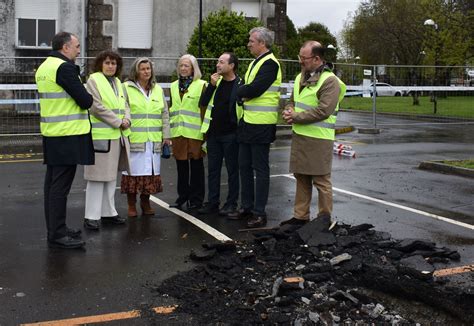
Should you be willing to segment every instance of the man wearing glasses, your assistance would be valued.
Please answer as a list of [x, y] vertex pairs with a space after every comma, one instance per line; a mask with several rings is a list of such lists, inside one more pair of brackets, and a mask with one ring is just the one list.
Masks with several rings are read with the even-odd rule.
[[331, 176], [332, 157], [336, 118], [339, 105], [345, 94], [346, 86], [332, 71], [324, 59], [324, 49], [318, 41], [306, 41], [301, 48], [298, 57], [302, 70], [295, 80], [293, 93], [283, 113], [283, 119], [292, 126], [293, 131], [290, 158], [290, 172], [294, 173], [296, 180], [296, 189], [294, 209], [294, 217], [279, 224], [302, 225], [310, 221], [310, 208], [313, 184], [318, 192], [318, 211], [317, 218], [324, 218], [330, 221], [333, 206]]

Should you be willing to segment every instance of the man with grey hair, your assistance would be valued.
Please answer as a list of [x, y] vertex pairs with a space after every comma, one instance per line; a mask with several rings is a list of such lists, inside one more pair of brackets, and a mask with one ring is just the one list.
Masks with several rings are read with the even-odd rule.
[[301, 73], [295, 78], [294, 89], [289, 102], [283, 113], [283, 119], [292, 126], [293, 133], [292, 138], [290, 162], [290, 172], [293, 172], [296, 179], [296, 188], [294, 208], [294, 217], [282, 222], [281, 225], [302, 225], [310, 221], [310, 208], [313, 184], [318, 192], [318, 211], [317, 218], [326, 219], [329, 224], [333, 207], [331, 173], [336, 118], [339, 104], [345, 96], [346, 86], [332, 71], [331, 67], [324, 59], [324, 49], [318, 41], [307, 41], [302, 46], [298, 56], [301, 67]]
[[52, 51], [38, 69], [35, 77], [40, 100], [40, 125], [43, 142], [44, 163], [46, 167], [46, 173], [44, 185], [44, 210], [48, 234], [47, 239], [49, 247], [68, 249], [83, 247], [85, 243], [81, 239], [81, 230], [66, 227], [67, 198], [76, 172], [77, 165], [93, 165], [95, 160], [91, 132], [91, 126], [88, 109], [93, 104], [93, 99], [81, 82], [79, 67], [74, 64], [80, 53], [80, 44], [77, 36], [67, 32], [60, 32], [52, 38]]
[[271, 50], [273, 36], [271, 31], [264, 27], [255, 27], [249, 33], [249, 41], [247, 46], [252, 55], [256, 58], [249, 66], [244, 78], [244, 84], [238, 88], [237, 94], [243, 104], [243, 116], [240, 121], [238, 131], [239, 153], [239, 167], [241, 179], [241, 208], [239, 212], [239, 218], [248, 218], [247, 226], [253, 228], [266, 225], [267, 221], [265, 209], [268, 199], [270, 178], [269, 157], [270, 144], [275, 140], [276, 128], [278, 117], [280, 95], [279, 90], [282, 78], [281, 67]]

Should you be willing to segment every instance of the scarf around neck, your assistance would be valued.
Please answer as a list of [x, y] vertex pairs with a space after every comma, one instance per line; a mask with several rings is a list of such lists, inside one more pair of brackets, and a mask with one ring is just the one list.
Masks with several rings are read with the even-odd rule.
[[182, 93], [186, 92], [190, 85], [193, 81], [193, 76], [183, 77], [184, 76], [179, 76], [179, 91]]

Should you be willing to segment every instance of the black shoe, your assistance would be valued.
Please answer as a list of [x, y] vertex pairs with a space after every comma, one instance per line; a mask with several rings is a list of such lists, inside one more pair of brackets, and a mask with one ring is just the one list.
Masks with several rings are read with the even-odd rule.
[[190, 203], [192, 204], [188, 205], [187, 209], [190, 210], [197, 210], [201, 208], [202, 206], [202, 204], [196, 203]]
[[247, 219], [253, 217], [253, 212], [252, 214], [251, 210], [250, 210], [242, 208], [238, 210], [238, 219]]
[[176, 203], [169, 204], [169, 208], [175, 208], [181, 210], [182, 210], [182, 204], [178, 203], [174, 202]]
[[219, 212], [219, 205], [217, 204], [205, 203], [203, 207], [198, 209], [198, 214], [213, 214]]
[[291, 217], [293, 218], [281, 222], [280, 225], [280, 226], [287, 225], [303, 225], [309, 222], [309, 220], [298, 219], [294, 217]]
[[267, 224], [267, 220], [266, 216], [265, 216], [259, 215], [261, 216], [255, 216], [249, 219], [247, 223], [247, 227], [252, 228], [256, 228], [264, 226]]
[[81, 248], [85, 245], [85, 242], [79, 239], [75, 239], [70, 237], [71, 236], [64, 236], [64, 237], [57, 239], [52, 240], [48, 240], [48, 246], [51, 248], [72, 249]]
[[120, 225], [121, 224], [125, 224], [126, 220], [126, 219], [118, 215], [114, 215], [116, 216], [107, 216], [101, 217], [101, 221], [104, 223], [108, 223]]
[[225, 204], [219, 211], [219, 215], [227, 217], [229, 219], [239, 219], [239, 212], [236, 207], [235, 205], [229, 205]]
[[98, 230], [100, 229], [100, 225], [99, 220], [85, 219], [84, 220], [84, 226], [86, 229], [93, 230]]
[[71, 228], [67, 227], [66, 234], [68, 236], [72, 238], [80, 238], [81, 236], [82, 231], [79, 229]]

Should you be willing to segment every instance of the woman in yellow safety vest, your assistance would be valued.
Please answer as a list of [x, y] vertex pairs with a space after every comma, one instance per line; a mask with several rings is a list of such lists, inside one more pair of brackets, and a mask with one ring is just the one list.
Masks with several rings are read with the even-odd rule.
[[169, 113], [163, 90], [156, 82], [152, 60], [142, 57], [136, 59], [132, 65], [128, 79], [124, 84], [125, 93], [124, 94], [131, 111], [131, 134], [129, 138], [131, 147], [130, 152], [130, 173], [122, 172], [121, 192], [127, 194], [128, 208], [128, 217], [134, 217], [138, 216], [136, 208], [137, 193], [140, 193], [140, 205], [143, 215], [155, 215], [149, 200], [151, 194], [159, 193], [163, 190], [160, 173], [160, 152], [163, 144], [170, 145]]
[[130, 111], [125, 101], [122, 84], [118, 77], [120, 76], [122, 67], [122, 57], [113, 51], [107, 50], [102, 52], [95, 58], [94, 71], [89, 77], [86, 86], [93, 97], [93, 104], [90, 109], [93, 141], [95, 154], [95, 164], [84, 168], [84, 177], [87, 181], [85, 211], [84, 227], [91, 230], [100, 230], [100, 221], [115, 224], [123, 224], [126, 220], [119, 216], [115, 208], [114, 196], [116, 185], [117, 171], [129, 170], [128, 161], [129, 143], [127, 138], [130, 133]]
[[169, 206], [181, 209], [183, 204], [187, 203], [189, 209], [197, 209], [201, 207], [204, 199], [205, 191], [204, 169], [203, 158], [205, 154], [202, 149], [203, 139], [203, 133], [201, 133], [201, 127], [205, 111], [205, 107], [199, 107], [200, 98], [206, 87], [206, 82], [200, 79], [201, 75], [197, 60], [194, 56], [187, 54], [181, 57], [178, 61], [177, 69], [178, 79], [171, 84], [170, 91], [171, 96], [170, 105], [170, 122], [173, 152], [177, 164], [178, 184], [178, 197], [174, 203]]

